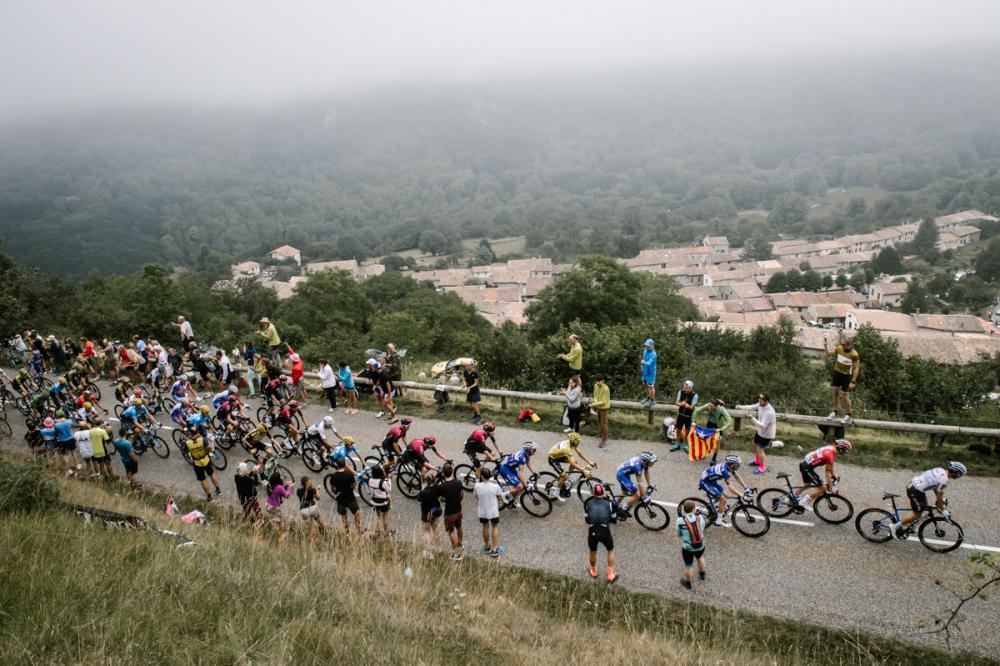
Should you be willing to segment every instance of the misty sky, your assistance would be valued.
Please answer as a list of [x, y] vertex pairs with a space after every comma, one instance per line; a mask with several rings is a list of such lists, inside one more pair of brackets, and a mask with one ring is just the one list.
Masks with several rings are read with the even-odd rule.
[[929, 1], [925, 0], [777, 0], [656, 2], [567, 0], [491, 1], [458, 0], [267, 2], [252, 0], [65, 0], [0, 0], [0, 120], [21, 119], [35, 114], [153, 103], [215, 105], [274, 104], [309, 96], [351, 93], [395, 83], [605, 71], [620, 66], [787, 59], [942, 50], [997, 44], [1000, 0]]

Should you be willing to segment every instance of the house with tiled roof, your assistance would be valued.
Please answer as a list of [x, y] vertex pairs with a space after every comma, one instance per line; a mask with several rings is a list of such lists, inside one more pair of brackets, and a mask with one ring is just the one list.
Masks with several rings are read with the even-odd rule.
[[939, 232], [951, 231], [956, 227], [969, 225], [970, 223], [978, 221], [990, 221], [995, 222], [999, 219], [976, 209], [970, 209], [960, 212], [942, 216], [935, 218], [935, 223], [938, 228]]
[[231, 271], [234, 278], [253, 277], [259, 276], [261, 272], [261, 267], [259, 263], [254, 261], [245, 261], [234, 265], [231, 267]]
[[270, 251], [267, 256], [273, 260], [278, 261], [286, 261], [290, 260], [301, 266], [301, 255], [299, 250], [289, 245], [284, 245]]
[[844, 328], [847, 315], [851, 310], [855, 309], [852, 304], [836, 303], [818, 303], [809, 306], [802, 317], [809, 321], [815, 321], [821, 324], [836, 324], [839, 328]]
[[946, 334], [960, 337], [979, 336], [988, 336], [994, 333], [994, 328], [989, 322], [977, 316], [962, 314], [955, 315], [933, 314], [913, 314], [913, 318], [919, 332], [923, 333], [927, 332], [931, 333]]
[[889, 282], [873, 284], [870, 290], [870, 298], [876, 301], [883, 306], [890, 307], [894, 307], [899, 306], [908, 289], [908, 282]]
[[845, 318], [845, 330], [856, 330], [867, 323], [881, 332], [917, 333], [917, 327], [912, 317], [905, 314], [880, 310], [854, 309], [848, 312]]

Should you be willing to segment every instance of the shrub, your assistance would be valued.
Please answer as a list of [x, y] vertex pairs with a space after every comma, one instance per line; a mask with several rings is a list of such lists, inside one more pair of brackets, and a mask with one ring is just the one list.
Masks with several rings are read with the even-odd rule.
[[59, 490], [55, 481], [49, 473], [45, 465], [39, 462], [12, 460], [7, 457], [0, 459], [0, 514], [15, 513], [24, 513], [45, 510], [57, 504], [59, 500]]

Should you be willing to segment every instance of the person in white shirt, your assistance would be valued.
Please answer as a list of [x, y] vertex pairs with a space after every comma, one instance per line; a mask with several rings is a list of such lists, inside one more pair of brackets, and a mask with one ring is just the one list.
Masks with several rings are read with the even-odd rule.
[[966, 466], [960, 462], [952, 461], [947, 468], [935, 468], [928, 470], [913, 478], [907, 488], [907, 496], [910, 500], [912, 512], [904, 516], [897, 522], [892, 525], [894, 535], [898, 538], [906, 537], [906, 531], [902, 529], [917, 520], [929, 507], [926, 494], [927, 490], [933, 490], [935, 494], [935, 506], [944, 518], [950, 518], [950, 512], [945, 509], [944, 497], [943, 492], [949, 481], [964, 476], [967, 472]]
[[767, 394], [762, 392], [758, 395], [758, 404], [738, 406], [736, 408], [752, 412], [751, 420], [756, 428], [754, 443], [756, 455], [755, 459], [748, 464], [752, 467], [756, 467], [753, 474], [758, 475], [767, 473], [765, 450], [770, 446], [776, 435], [776, 414]]
[[193, 330], [190, 323], [182, 316], [178, 316], [176, 321], [171, 324], [179, 329], [183, 348], [188, 350], [190, 342], [194, 341], [194, 337]]
[[477, 499], [477, 508], [479, 520], [482, 526], [482, 534], [484, 543], [483, 552], [493, 557], [497, 557], [504, 552], [504, 547], [499, 544], [499, 499], [502, 493], [500, 486], [492, 480], [490, 470], [482, 467], [480, 480], [474, 485], [474, 493]]
[[320, 359], [319, 377], [324, 394], [329, 402], [329, 407], [328, 412], [334, 412], [337, 407], [336, 397], [338, 384], [337, 374], [330, 365], [327, 359]]

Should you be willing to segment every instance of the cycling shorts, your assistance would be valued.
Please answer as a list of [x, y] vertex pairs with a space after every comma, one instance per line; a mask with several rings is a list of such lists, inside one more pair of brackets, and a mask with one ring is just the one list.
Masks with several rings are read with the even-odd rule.
[[621, 487], [626, 493], [630, 495], [639, 491], [634, 481], [632, 480], [631, 475], [624, 471], [620, 471], [616, 473], [616, 478]]
[[500, 466], [498, 469], [499, 472], [511, 487], [515, 487], [520, 485], [521, 481], [518, 474], [518, 468], [516, 468], [505, 466]]
[[395, 449], [391, 441], [387, 442], [383, 441], [382, 447], [385, 453], [385, 456], [389, 462], [394, 461], [397, 456]]
[[910, 500], [911, 508], [914, 513], [921, 513], [929, 509], [926, 492], [920, 491], [911, 485], [907, 487], [907, 496]]
[[559, 473], [561, 474], [565, 471], [563, 465], [569, 466], [575, 464], [575, 459], [571, 456], [557, 458], [549, 455], [548, 460], [549, 465]]
[[717, 499], [722, 496], [724, 490], [721, 484], [717, 481], [700, 480], [699, 484], [699, 488], [708, 494], [713, 499]]
[[428, 463], [426, 457], [418, 454], [412, 450], [404, 450], [400, 456], [400, 466], [412, 462], [417, 463], [421, 466]]
[[804, 461], [801, 461], [799, 465], [800, 472], [804, 483], [808, 485], [817, 486], [822, 485], [822, 481], [814, 468]]
[[488, 448], [485, 442], [480, 442], [470, 439], [466, 441], [464, 448], [464, 452], [468, 455], [483, 454], [488, 452]]

